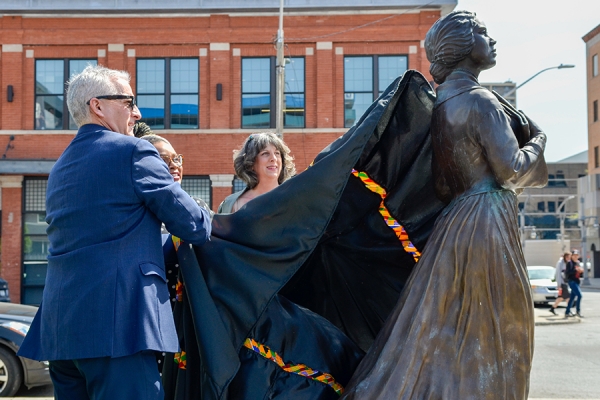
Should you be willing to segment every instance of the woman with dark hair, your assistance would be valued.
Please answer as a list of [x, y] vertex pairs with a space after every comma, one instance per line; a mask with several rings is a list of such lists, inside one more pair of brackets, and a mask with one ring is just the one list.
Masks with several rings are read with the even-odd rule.
[[[546, 185], [547, 171], [543, 155], [546, 138], [537, 125], [505, 104], [492, 93], [478, 84], [479, 73], [496, 65], [495, 40], [488, 36], [486, 26], [470, 12], [456, 11], [438, 20], [426, 34], [425, 47], [435, 82], [439, 84], [430, 130], [433, 150], [433, 169], [437, 196], [447, 204], [440, 216], [396, 307], [352, 378], [343, 399], [527, 399], [533, 350], [533, 305], [518, 230], [516, 188]], [[528, 122], [529, 133], [514, 132], [512, 117]], [[526, 139], [521, 148], [516, 136]]]
[[295, 168], [289, 148], [281, 139], [271, 132], [263, 132], [250, 135], [245, 141], [241, 149], [234, 153], [234, 168], [237, 176], [248, 186], [243, 190], [228, 196], [219, 207], [218, 213], [230, 213], [236, 211], [249, 201], [273, 189], [295, 174]]

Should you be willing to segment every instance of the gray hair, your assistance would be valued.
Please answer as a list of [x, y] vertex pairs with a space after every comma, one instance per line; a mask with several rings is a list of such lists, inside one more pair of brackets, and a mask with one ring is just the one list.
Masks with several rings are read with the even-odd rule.
[[436, 83], [440, 84], [444, 82], [449, 74], [455, 69], [456, 65], [470, 54], [474, 46], [474, 31], [476, 14], [468, 11], [454, 11], [436, 21], [426, 34], [424, 45], [427, 57], [430, 62], [430, 72]]
[[234, 167], [237, 177], [246, 183], [249, 189], [253, 189], [259, 183], [257, 174], [253, 169], [258, 154], [270, 144], [272, 145], [280, 152], [282, 160], [282, 168], [278, 180], [279, 185], [291, 177], [296, 173], [295, 165], [288, 146], [283, 141], [283, 140], [271, 132], [261, 132], [252, 134], [246, 139], [241, 149], [234, 152]]
[[81, 73], [72, 77], [67, 84], [67, 104], [70, 113], [78, 127], [91, 122], [89, 105], [85, 104], [90, 100], [96, 96], [107, 95], [115, 95], [122, 94], [123, 88], [117, 83], [117, 79], [122, 79], [128, 82], [130, 81], [130, 76], [127, 72], [123, 71], [109, 69], [102, 66], [96, 66], [88, 65]]

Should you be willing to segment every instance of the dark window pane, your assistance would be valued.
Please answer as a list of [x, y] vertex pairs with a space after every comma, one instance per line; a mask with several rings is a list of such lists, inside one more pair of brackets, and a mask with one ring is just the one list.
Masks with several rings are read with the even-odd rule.
[[381, 94], [396, 78], [400, 76], [406, 71], [407, 67], [407, 58], [404, 56], [381, 56], [378, 58], [379, 68], [378, 70], [379, 74], [379, 78], [378, 82], [379, 88], [379, 94]]
[[305, 112], [304, 103], [304, 94], [287, 94], [285, 98], [284, 126], [290, 128], [304, 128], [304, 118]]
[[185, 176], [181, 182], [182, 189], [186, 191], [191, 196], [200, 198], [205, 202], [212, 208], [211, 187], [211, 182], [209, 177], [193, 177]]
[[261, 95], [259, 94], [250, 95], [244, 94], [242, 97], [242, 127], [247, 128], [270, 128], [270, 94]]
[[175, 129], [188, 128], [194, 129], [198, 127], [198, 95], [171, 95], [171, 128]]
[[88, 65], [93, 65], [93, 66], [97, 65], [97, 60], [93, 59], [89, 59], [85, 60], [70, 60], [69, 63], [69, 75], [68, 79], [69, 79], [74, 75], [81, 73]]
[[373, 61], [372, 57], [346, 57], [344, 61], [345, 61], [344, 69], [345, 89], [346, 92], [373, 92]]
[[51, 94], [64, 95], [64, 85], [65, 81], [64, 76], [64, 60], [36, 60], [36, 94]]
[[548, 212], [556, 212], [556, 203], [554, 202], [548, 202]]
[[366, 110], [373, 102], [373, 97], [371, 93], [345, 93], [345, 127], [350, 127], [354, 124], [356, 120], [360, 118]]
[[151, 128], [158, 129], [164, 129], [164, 95], [138, 95], [137, 97], [138, 107], [142, 115], [142, 121], [149, 125]]
[[150, 93], [161, 94], [165, 92], [165, 59], [153, 59], [143, 60], [137, 60], [137, 93], [139, 94]]
[[287, 64], [285, 68], [285, 93], [304, 93], [304, 58], [291, 58], [290, 63]]
[[35, 129], [63, 129], [63, 113], [64, 107], [63, 100], [63, 96], [36, 96], [35, 113], [36, 117], [35, 121], [36, 125]]
[[47, 236], [36, 236], [24, 235], [23, 250], [24, 260], [38, 260], [42, 261], [47, 259], [49, 246], [49, 241]]
[[242, 60], [242, 93], [270, 93], [270, 58], [246, 58]]
[[246, 186], [247, 186], [245, 182], [237, 177], [234, 177], [232, 191], [232, 193], [235, 193], [242, 190], [246, 188]]
[[25, 221], [24, 230], [24, 234], [31, 235], [46, 235], [46, 229], [48, 225], [45, 220], [45, 214], [39, 213], [25, 213], [24, 216], [24, 223]]
[[171, 93], [198, 93], [198, 59], [173, 59], [171, 62]]

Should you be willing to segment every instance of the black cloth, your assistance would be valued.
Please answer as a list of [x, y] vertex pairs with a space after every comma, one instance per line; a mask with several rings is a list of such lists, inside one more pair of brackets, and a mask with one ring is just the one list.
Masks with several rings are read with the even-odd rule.
[[[381, 195], [371, 191], [350, 172], [354, 169], [364, 172], [387, 192], [384, 204], [391, 215], [405, 228], [412, 243], [420, 250], [424, 247], [435, 220], [444, 205], [435, 197], [431, 168], [431, 143], [429, 129], [435, 96], [425, 78], [417, 71], [409, 71], [391, 85], [348, 132], [321, 152], [316, 158], [313, 166], [270, 192], [254, 199], [232, 215], [214, 215], [211, 241], [199, 249], [182, 244], [178, 254], [185, 295], [175, 312], [182, 346], [186, 353], [186, 370], [178, 369], [176, 364], [167, 362], [164, 375], [167, 398], [188, 399], [194, 398], [211, 399], [235, 398], [231, 382], [247, 380], [257, 385], [279, 385], [271, 380], [258, 381], [250, 376], [239, 377], [240, 366], [244, 361], [243, 344], [247, 338], [261, 331], [276, 295], [324, 317], [320, 330], [335, 329], [366, 352], [398, 299], [402, 289], [415, 264], [413, 256], [405, 251], [402, 243], [380, 214]], [[332, 345], [324, 334], [309, 338], [314, 329], [301, 324], [295, 330], [285, 329], [284, 335], [296, 334], [300, 340], [311, 340], [309, 358], [315, 363], [331, 358], [325, 368], [335, 368], [336, 360], [344, 360], [345, 354], [332, 354]], [[285, 360], [290, 352], [303, 353], [298, 349], [275, 349]], [[273, 397], [291, 398], [284, 387]]]

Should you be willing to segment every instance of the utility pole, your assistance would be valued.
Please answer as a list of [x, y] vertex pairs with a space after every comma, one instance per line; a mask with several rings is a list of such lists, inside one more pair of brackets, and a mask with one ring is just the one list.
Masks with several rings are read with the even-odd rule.
[[277, 136], [283, 139], [283, 123], [284, 101], [285, 70], [284, 47], [283, 16], [283, 0], [280, 0], [279, 21], [279, 28], [277, 33], [276, 46], [277, 53], [276, 68], [276, 132]]

